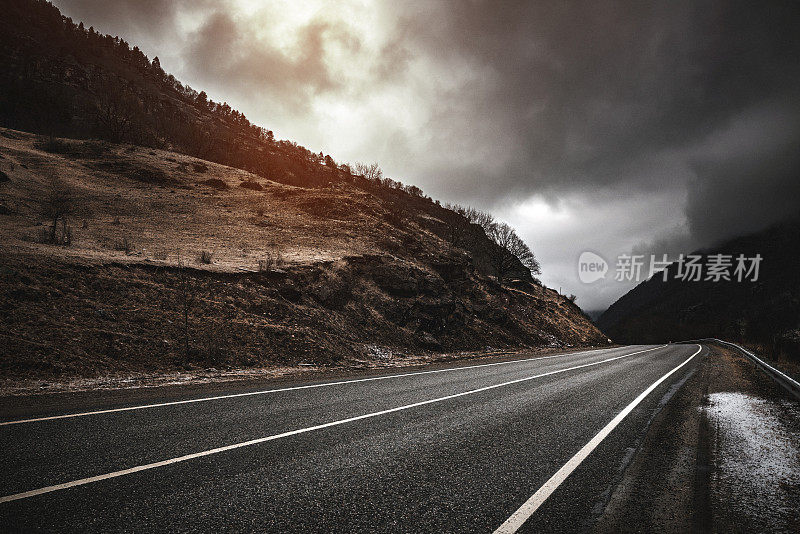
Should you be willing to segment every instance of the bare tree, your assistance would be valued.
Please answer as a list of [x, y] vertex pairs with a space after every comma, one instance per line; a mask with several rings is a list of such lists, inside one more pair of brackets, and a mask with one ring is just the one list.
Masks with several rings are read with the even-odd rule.
[[483, 228], [487, 235], [492, 231], [492, 227], [496, 224], [493, 216], [487, 212], [484, 212], [470, 208], [468, 215], [473, 223], [478, 225]]
[[67, 218], [75, 212], [75, 202], [72, 192], [67, 185], [60, 181], [55, 176], [51, 176], [49, 180], [48, 187], [42, 203], [42, 215], [52, 222], [52, 226], [49, 230], [48, 242], [61, 245], [70, 245], [72, 238], [72, 230]]
[[378, 164], [378, 163], [367, 164], [359, 162], [355, 164], [354, 170], [355, 174], [361, 176], [369, 181], [379, 183], [383, 176], [383, 173]]
[[512, 229], [512, 237], [507, 249], [514, 256], [531, 272], [531, 275], [541, 274], [540, 264], [531, 250], [528, 246]]
[[518, 269], [520, 263], [533, 274], [540, 274], [540, 266], [531, 250], [509, 225], [505, 223], [495, 222], [491, 226], [487, 234], [491, 241], [498, 246], [489, 252], [489, 258], [498, 280], [502, 284], [505, 277]]
[[509, 274], [519, 270], [520, 263], [534, 275], [541, 273], [540, 264], [530, 249], [525, 243], [508, 224], [496, 221], [490, 213], [481, 211], [471, 207], [466, 207], [456, 204], [446, 204], [445, 207], [450, 213], [442, 219], [448, 228], [450, 241], [456, 246], [463, 246], [465, 240], [469, 233], [469, 224], [479, 225], [484, 231], [488, 239], [497, 246], [486, 251], [489, 261], [500, 283]]
[[506, 275], [510, 273], [516, 265], [516, 259], [507, 249], [512, 239], [513, 229], [508, 225], [504, 223], [494, 223], [489, 229], [487, 235], [492, 242], [497, 246], [491, 248], [487, 251], [490, 263], [500, 284], [502, 284]]
[[108, 83], [100, 89], [98, 97], [98, 105], [96, 117], [99, 129], [102, 135], [112, 142], [121, 142], [130, 132], [135, 118], [140, 109], [138, 100], [132, 95], [127, 93], [116, 84]]

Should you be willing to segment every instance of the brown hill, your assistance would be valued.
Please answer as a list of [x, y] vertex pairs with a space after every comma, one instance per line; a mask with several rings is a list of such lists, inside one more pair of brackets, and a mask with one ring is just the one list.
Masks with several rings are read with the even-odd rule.
[[[324, 364], [398, 361], [413, 354], [532, 347], [601, 344], [607, 341], [575, 305], [552, 290], [523, 279], [503, 288], [486, 275], [468, 250], [453, 246], [448, 238], [452, 213], [425, 199], [400, 203], [387, 192], [374, 194], [348, 182], [312, 189], [274, 182], [244, 171], [164, 150], [89, 140], [54, 139], [0, 128], [0, 229], [0, 287], [4, 317], [0, 329], [3, 348], [0, 372], [4, 377], [94, 375], [120, 371], [148, 371], [202, 367], [249, 367], [306, 362]], [[469, 227], [475, 249], [491, 246], [482, 230], [474, 224]], [[57, 243], [53, 244], [52, 220], [57, 220]]]

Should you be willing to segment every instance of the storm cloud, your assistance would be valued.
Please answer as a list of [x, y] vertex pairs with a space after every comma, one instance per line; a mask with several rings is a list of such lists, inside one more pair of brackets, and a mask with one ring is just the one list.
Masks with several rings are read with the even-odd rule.
[[254, 121], [315, 151], [322, 150], [340, 161], [379, 161], [389, 176], [418, 185], [434, 197], [488, 209], [517, 226], [542, 261], [545, 282], [577, 294], [585, 309], [603, 308], [628, 288], [609, 282], [584, 287], [577, 281], [575, 262], [582, 250], [592, 249], [610, 258], [627, 251], [680, 253], [759, 228], [798, 213], [800, 193], [800, 5], [796, 2], [491, 2], [450, 0], [364, 4], [357, 2], [316, 3], [228, 1], [211, 2], [58, 0], [54, 3], [69, 15], [106, 32], [119, 34], [161, 60], [166, 70], [218, 100], [226, 100]]

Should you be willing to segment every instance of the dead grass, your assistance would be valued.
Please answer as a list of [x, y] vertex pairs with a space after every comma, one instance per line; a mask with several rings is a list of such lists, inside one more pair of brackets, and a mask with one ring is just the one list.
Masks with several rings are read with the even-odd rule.
[[[0, 376], [99, 376], [107, 373], [289, 365], [307, 361], [323, 365], [369, 360], [376, 342], [393, 354], [406, 355], [429, 351], [483, 350], [487, 347], [562, 346], [604, 342], [598, 331], [551, 289], [527, 295], [510, 292], [478, 274], [463, 254], [453, 250], [411, 216], [398, 222], [402, 228], [386, 224], [383, 200], [348, 186], [313, 191], [275, 183], [242, 171], [206, 162], [205, 174], [226, 187], [199, 185], [195, 159], [176, 153], [109, 144], [84, 146], [84, 141], [61, 140], [63, 153], [36, 149], [41, 137], [0, 128], [0, 169], [11, 178], [2, 185], [2, 204], [9, 208], [0, 225], [0, 288], [4, 293], [0, 339], [5, 344]], [[87, 222], [76, 228], [70, 248], [36, 244], [35, 234], [44, 223], [37, 208], [53, 172], [70, 188], [77, 202], [75, 219]], [[178, 273], [189, 273], [193, 298], [190, 351], [187, 355], [182, 342]], [[237, 186], [248, 181], [260, 184], [262, 191]], [[146, 168], [158, 179], [141, 179]]]
[[[305, 195], [318, 193], [268, 181], [243, 171], [207, 162], [203, 163], [213, 185], [197, 187], [196, 159], [169, 152], [138, 150], [134, 147], [90, 141], [58, 140], [59, 152], [49, 152], [35, 148], [44, 138], [9, 130], [0, 139], [0, 170], [10, 177], [3, 187], [4, 224], [0, 249], [28, 248], [36, 239], [37, 225], [44, 222], [36, 212], [36, 202], [46, 191], [46, 174], [52, 170], [74, 191], [82, 212], [77, 220], [86, 221], [86, 227], [74, 227], [74, 241], [69, 251], [46, 251], [48, 255], [115, 261], [124, 250], [116, 245], [127, 239], [136, 244], [136, 250], [158, 251], [168, 243], [170, 249], [183, 252], [169, 255], [169, 263], [194, 262], [191, 251], [214, 250], [214, 261], [203, 268], [235, 273], [242, 268], [253, 268], [278, 248], [286, 264], [334, 260], [347, 255], [368, 253], [375, 250], [379, 233], [370, 212], [380, 213], [377, 201], [357, 191], [326, 193], [324, 202], [337, 205], [328, 212], [342, 217], [335, 220], [322, 218], [314, 210], [320, 207], [320, 199], [307, 202]], [[258, 184], [262, 189], [237, 186], [248, 183]], [[244, 258], [239, 251], [242, 247], [249, 251]], [[236, 250], [228, 245], [232, 242], [238, 243]], [[176, 169], [176, 162], [184, 167], [183, 171]]]

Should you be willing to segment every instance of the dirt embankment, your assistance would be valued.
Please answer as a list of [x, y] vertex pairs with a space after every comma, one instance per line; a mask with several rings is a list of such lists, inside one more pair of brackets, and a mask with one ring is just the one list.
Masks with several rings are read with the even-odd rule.
[[388, 361], [421, 351], [448, 352], [600, 343], [596, 335], [568, 323], [574, 311], [541, 288], [532, 286], [528, 295], [508, 291], [477, 275], [468, 265], [441, 264], [438, 273], [378, 256], [362, 256], [268, 273], [222, 273], [173, 267], [121, 264], [66, 264], [29, 255], [4, 260], [0, 280], [5, 318], [0, 331], [4, 346], [1, 371], [4, 377], [94, 375], [117, 371], [151, 371], [159, 369], [223, 368], [305, 363], [329, 364], [367, 360]]

